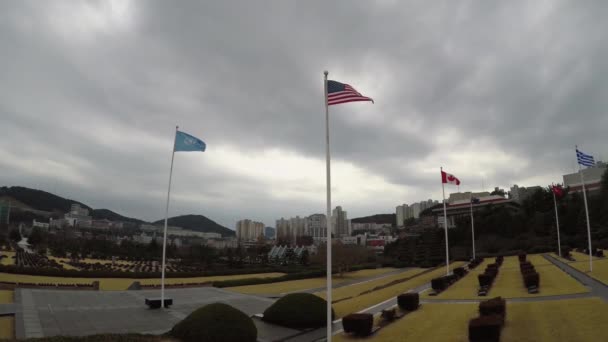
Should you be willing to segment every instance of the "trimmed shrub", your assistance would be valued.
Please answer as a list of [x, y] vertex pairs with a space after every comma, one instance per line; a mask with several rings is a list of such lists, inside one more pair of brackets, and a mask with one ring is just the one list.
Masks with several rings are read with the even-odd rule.
[[[267, 322], [276, 324], [296, 329], [315, 328], [325, 326], [326, 322], [326, 308], [327, 302], [323, 299], [312, 294], [306, 293], [289, 294], [281, 298], [265, 310], [263, 320]], [[332, 321], [335, 315], [332, 309]]]
[[496, 297], [489, 300], [480, 302], [479, 307], [479, 312], [480, 316], [486, 316], [497, 315], [502, 317], [503, 323], [506, 315], [506, 304], [505, 300], [500, 297]]
[[466, 271], [463, 267], [458, 267], [453, 270], [453, 271], [455, 275], [459, 277], [463, 277], [465, 276], [467, 272]]
[[400, 294], [397, 298], [398, 306], [402, 309], [408, 311], [413, 311], [418, 309], [419, 305], [419, 294], [417, 293], [402, 293], [404, 294]]
[[486, 286], [490, 286], [492, 282], [493, 278], [489, 275], [485, 273], [484, 274], [480, 274], [478, 275], [478, 279], [480, 287]]
[[257, 342], [257, 329], [251, 318], [244, 313], [226, 304], [220, 303], [213, 303], [205, 306], [196, 310], [174, 326], [169, 335], [179, 339], [184, 342], [210, 341], [225, 342], [239, 341], [240, 342]]
[[438, 292], [445, 290], [447, 287], [447, 281], [446, 277], [439, 277], [431, 280], [431, 285], [433, 289], [434, 290]]
[[520, 262], [522, 262], [526, 261], [526, 254], [524, 253], [522, 253], [518, 255], [518, 258]]
[[355, 313], [342, 317], [342, 323], [345, 333], [352, 333], [358, 336], [368, 336], [371, 334], [373, 326], [373, 315], [365, 313]]
[[524, 274], [524, 281], [525, 287], [529, 288], [532, 286], [540, 287], [539, 286], [539, 274], [535, 272], [534, 273], [530, 273]]
[[499, 342], [501, 329], [503, 323], [501, 317], [497, 315], [493, 315], [489, 316], [481, 316], [477, 318], [471, 319], [469, 322], [469, 342]]

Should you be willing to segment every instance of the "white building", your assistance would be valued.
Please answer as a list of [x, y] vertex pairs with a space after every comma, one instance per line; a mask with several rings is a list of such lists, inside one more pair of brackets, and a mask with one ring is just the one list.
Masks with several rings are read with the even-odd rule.
[[[598, 161], [595, 167], [591, 167], [587, 168], [581, 170], [585, 183], [585, 187], [587, 191], [595, 191], [600, 189], [601, 185], [601, 179], [603, 175], [606, 171], [607, 167], [606, 163]], [[579, 172], [563, 175], [563, 182], [565, 187], [570, 187], [569, 191], [574, 192], [582, 192], [582, 187], [581, 176]]]
[[342, 210], [342, 206], [337, 206], [332, 212], [331, 220], [333, 228], [334, 236], [336, 237], [351, 236], [351, 231], [350, 220], [347, 219], [347, 211]]
[[307, 223], [307, 230], [306, 235], [312, 236], [313, 238], [318, 237], [327, 237], [327, 224], [326, 215], [322, 214], [314, 214], [306, 217]]
[[236, 235], [238, 240], [243, 241], [255, 241], [259, 238], [264, 237], [264, 233], [265, 225], [261, 222], [257, 222], [249, 219], [245, 219], [237, 222], [236, 227]]
[[34, 218], [32, 225], [32, 227], [36, 227], [41, 228], [47, 230], [49, 229], [50, 225], [50, 223], [42, 222], [38, 221], [35, 219]]

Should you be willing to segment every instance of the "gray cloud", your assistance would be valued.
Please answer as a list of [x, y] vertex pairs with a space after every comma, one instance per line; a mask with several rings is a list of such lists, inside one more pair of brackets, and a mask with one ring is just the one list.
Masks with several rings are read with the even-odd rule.
[[[606, 104], [608, 60], [604, 3], [540, 2], [417, 2], [314, 1], [305, 3], [193, 2], [134, 1], [124, 8], [117, 3], [12, 2], [0, 3], [0, 78], [0, 147], [3, 184], [33, 186], [138, 217], [156, 219], [162, 217], [173, 128], [175, 124], [206, 141], [210, 149], [202, 156], [177, 157], [172, 213], [200, 212], [231, 227], [240, 218], [251, 217], [271, 224], [276, 217], [324, 211], [324, 120], [321, 71], [329, 69], [331, 78], [350, 83], [377, 102], [331, 107], [332, 160], [345, 168], [334, 171], [335, 204], [342, 204], [352, 216], [392, 211], [395, 204], [439, 197], [436, 169], [441, 164], [476, 190], [484, 177], [487, 186], [560, 181], [560, 175], [572, 170], [574, 143], [605, 160]], [[284, 174], [305, 170], [296, 181], [273, 174], [273, 169]], [[277, 161], [264, 157], [273, 151], [282, 151]], [[288, 162], [291, 169], [281, 169], [278, 164]]]

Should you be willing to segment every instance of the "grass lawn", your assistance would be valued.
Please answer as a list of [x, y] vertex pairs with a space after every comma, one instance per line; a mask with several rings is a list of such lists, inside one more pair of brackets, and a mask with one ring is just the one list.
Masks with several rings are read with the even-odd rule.
[[423, 294], [423, 298], [454, 299], [482, 299], [490, 297], [501, 296], [505, 298], [530, 297], [536, 297], [557, 295], [590, 292], [587, 288], [552, 264], [541, 255], [528, 255], [526, 259], [533, 264], [540, 275], [540, 292], [537, 294], [529, 294], [523, 284], [523, 281], [519, 267], [519, 263], [516, 256], [506, 257], [502, 265], [499, 270], [499, 273], [489, 293], [489, 297], [479, 297], [476, 292], [479, 286], [477, 276], [485, 270], [485, 264], [494, 262], [494, 259], [484, 260], [484, 264], [480, 265], [472, 272], [439, 295], [434, 297], [429, 297], [427, 293]]
[[[366, 291], [382, 285], [384, 285], [396, 280], [407, 278], [411, 277], [425, 270], [420, 268], [413, 268], [415, 269], [408, 270], [402, 273], [375, 280], [343, 287], [332, 290], [332, 302], [344, 298], [355, 297]], [[322, 291], [315, 294], [325, 299], [326, 291]]]
[[4, 340], [5, 339], [10, 340], [14, 338], [14, 317], [12, 316], [0, 316], [0, 340]]
[[[47, 283], [71, 284], [78, 283], [90, 283], [96, 280], [100, 280], [100, 290], [125, 290], [135, 281], [139, 281], [143, 284], [160, 284], [160, 278], [148, 279], [109, 278], [77, 278], [55, 277], [0, 273], [0, 277], [5, 281], [10, 282]], [[238, 275], [216, 276], [205, 277], [183, 278], [165, 278], [165, 284], [186, 283], [196, 283], [212, 281], [250, 278], [279, 277], [284, 273], [263, 273], [261, 274], [250, 274]]]
[[[590, 268], [588, 255], [577, 253], [572, 252], [573, 255], [576, 261], [567, 263], [578, 270], [584, 272], [588, 275], [604, 283], [604, 284], [608, 284], [608, 258], [593, 258], [593, 272], [589, 272]], [[566, 261], [565, 259], [561, 259], [562, 261]], [[578, 256], [582, 254], [582, 257]]]
[[13, 302], [13, 291], [11, 290], [0, 290], [0, 304], [14, 303]]
[[[468, 321], [477, 315], [478, 304], [434, 304], [423, 304], [420, 309], [407, 315], [403, 318], [379, 331], [376, 335], [366, 340], [382, 342], [393, 342], [404, 341], [415, 342], [419, 341], [448, 342], [464, 342], [468, 341]], [[333, 337], [335, 341], [349, 341], [357, 339], [344, 334], [340, 334]]]
[[[278, 294], [298, 291], [322, 287], [326, 286], [326, 278], [323, 277], [317, 278], [306, 279], [287, 281], [275, 283], [232, 287], [226, 289], [240, 293], [251, 294]], [[343, 278], [338, 275], [333, 275], [332, 280], [334, 284], [338, 284], [347, 281], [366, 278], [390, 272], [396, 270], [395, 268], [380, 268], [376, 269], [368, 269], [345, 273]]]
[[608, 317], [608, 304], [597, 298], [585, 298], [581, 299], [524, 303], [508, 303], [507, 310], [507, 322], [502, 332], [501, 341], [521, 341], [538, 342], [569, 341], [606, 341], [606, 317]]
[[0, 262], [1, 265], [13, 265], [15, 264], [15, 260], [13, 257], [15, 256], [15, 252], [3, 251], [0, 253], [2, 255], [8, 256], [8, 258], [2, 258], [2, 260]]
[[[397, 284], [381, 290], [375, 291], [371, 293], [359, 296], [333, 304], [334, 309], [337, 317], [342, 317], [350, 313], [357, 312], [387, 300], [395, 297], [400, 294], [408, 291], [414, 288], [430, 282], [434, 278], [445, 274], [445, 268], [439, 266], [439, 268], [431, 272], [424, 274], [402, 283]], [[453, 267], [458, 267], [464, 265], [464, 262], [452, 262]]]

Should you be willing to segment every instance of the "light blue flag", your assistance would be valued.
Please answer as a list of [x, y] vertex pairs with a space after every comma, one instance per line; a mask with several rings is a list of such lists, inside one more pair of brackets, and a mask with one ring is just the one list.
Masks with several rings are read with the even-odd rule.
[[187, 151], [194, 151], [203, 152], [206, 148], [206, 144], [201, 140], [193, 136], [183, 132], [177, 130], [176, 134], [174, 148], [174, 152]]

